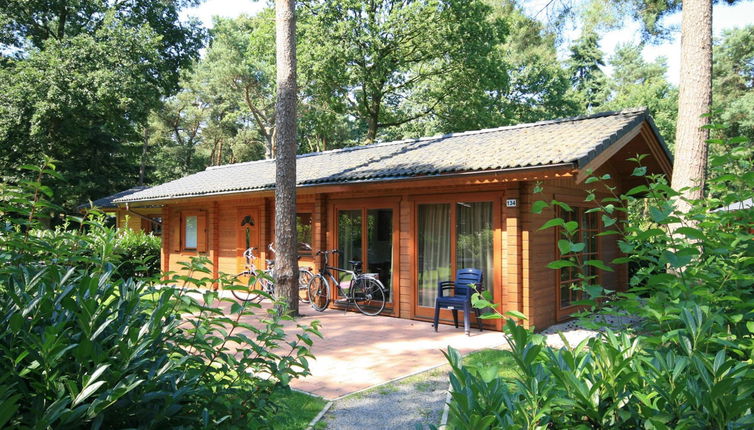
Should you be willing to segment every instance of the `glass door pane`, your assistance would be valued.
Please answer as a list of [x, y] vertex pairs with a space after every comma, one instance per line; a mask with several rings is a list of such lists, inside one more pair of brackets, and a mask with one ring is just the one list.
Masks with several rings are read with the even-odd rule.
[[450, 280], [451, 262], [450, 204], [420, 204], [418, 208], [418, 302], [420, 306], [434, 307], [434, 302], [437, 295], [437, 286], [439, 280]]
[[367, 211], [367, 239], [366, 243], [367, 251], [367, 260], [368, 266], [364, 272], [377, 273], [379, 278], [388, 291], [386, 299], [388, 302], [392, 301], [392, 264], [393, 246], [392, 242], [393, 226], [393, 213], [392, 209], [371, 209]]
[[456, 209], [456, 269], [471, 268], [481, 269], [483, 273], [483, 283], [482, 288], [489, 290], [492, 284], [491, 280], [493, 275], [493, 231], [492, 227], [493, 207], [492, 202], [457, 202]]
[[[338, 248], [342, 253], [337, 260], [333, 259], [333, 264], [337, 261], [338, 267], [349, 269], [353, 267], [347, 262], [352, 261], [362, 261], [362, 221], [361, 210], [342, 210], [338, 212]], [[341, 279], [342, 283], [350, 279]]]

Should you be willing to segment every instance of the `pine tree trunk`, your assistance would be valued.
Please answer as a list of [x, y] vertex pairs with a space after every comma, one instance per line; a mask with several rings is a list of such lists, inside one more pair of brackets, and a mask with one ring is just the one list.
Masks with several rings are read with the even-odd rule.
[[295, 215], [296, 211], [296, 106], [297, 98], [296, 75], [295, 16], [295, 0], [276, 0], [276, 46], [277, 86], [276, 114], [274, 139], [276, 160], [275, 215], [275, 290], [278, 297], [286, 301], [289, 311], [294, 315], [298, 315], [298, 264], [297, 260]]
[[[684, 188], [694, 187], [682, 192], [682, 197], [693, 199], [702, 198], [706, 175], [708, 130], [701, 128], [709, 123], [709, 118], [703, 115], [709, 113], [711, 102], [712, 45], [712, 0], [684, 0], [682, 8], [680, 91], [672, 183], [672, 188], [679, 191]], [[688, 204], [678, 198], [677, 203], [678, 208], [685, 212], [690, 208]]]

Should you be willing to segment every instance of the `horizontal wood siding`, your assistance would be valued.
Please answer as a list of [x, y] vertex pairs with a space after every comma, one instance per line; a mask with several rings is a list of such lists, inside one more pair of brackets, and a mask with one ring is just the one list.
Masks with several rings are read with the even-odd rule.
[[[439, 185], [433, 180], [426, 180], [424, 187], [372, 186], [351, 185], [330, 188], [326, 193], [303, 193], [298, 202], [298, 212], [312, 212], [312, 245], [315, 250], [334, 248], [336, 238], [334, 212], [337, 205], [345, 201], [370, 203], [377, 199], [394, 202], [397, 214], [393, 240], [397, 250], [393, 267], [397, 298], [393, 315], [405, 318], [419, 318], [416, 314], [416, 202], [432, 202], [455, 196], [460, 200], [477, 197], [494, 200], [496, 207], [494, 226], [495, 267], [494, 294], [502, 312], [513, 310], [522, 312], [530, 318], [525, 324], [543, 328], [565, 317], [556, 307], [556, 272], [545, 266], [555, 259], [555, 234], [553, 230], [537, 231], [554, 214], [548, 210], [539, 215], [530, 213], [535, 200], [557, 198], [573, 204], [583, 201], [586, 185], [576, 184], [571, 173], [543, 177], [544, 194], [533, 194], [535, 177], [518, 176], [518, 180], [503, 180], [487, 183], [471, 179], [458, 179], [453, 183]], [[243, 196], [192, 199], [167, 205], [163, 210], [164, 223], [163, 265], [170, 270], [180, 270], [179, 262], [188, 260], [195, 253], [179, 250], [181, 213], [189, 211], [206, 211], [209, 252], [204, 254], [217, 264], [216, 272], [234, 274], [243, 270], [242, 252], [245, 245], [240, 221], [247, 212], [254, 213], [257, 233], [258, 267], [264, 267], [264, 258], [271, 257], [265, 246], [274, 240], [274, 199], [270, 194], [259, 193]], [[611, 259], [618, 255], [614, 237], [600, 238], [600, 248], [604, 258]], [[617, 287], [625, 285], [626, 268], [619, 267], [615, 273], [602, 274], [604, 282]], [[320, 262], [308, 257], [301, 260], [302, 265], [315, 265]], [[517, 199], [516, 207], [507, 207], [505, 199]], [[490, 327], [501, 328], [501, 321], [492, 321]]]
[[[535, 183], [527, 183], [522, 192], [523, 235], [522, 248], [523, 257], [522, 266], [523, 274], [522, 278], [524, 294], [528, 296], [529, 305], [524, 305], [524, 312], [530, 319], [530, 324], [541, 329], [569, 318], [569, 312], [561, 309], [557, 301], [558, 291], [557, 270], [546, 268], [548, 264], [558, 258], [557, 245], [558, 235], [556, 229], [537, 230], [546, 222], [556, 216], [552, 209], [544, 209], [541, 214], [532, 214], [532, 204], [538, 200], [550, 201], [554, 199], [573, 206], [594, 207], [594, 202], [584, 202], [587, 189], [600, 189], [601, 185], [595, 183], [586, 185], [576, 183], [574, 178], [542, 181], [542, 193], [534, 193]], [[626, 264], [612, 266], [615, 272], [598, 270], [599, 282], [607, 289], [625, 289], [627, 272]], [[600, 258], [607, 263], [620, 255], [616, 236], [604, 236], [597, 239]], [[606, 191], [599, 191], [596, 197], [601, 198], [612, 196]], [[610, 172], [609, 166], [596, 172], [597, 176]], [[612, 186], [619, 186], [613, 178], [607, 182]], [[600, 231], [606, 230], [600, 220]]]

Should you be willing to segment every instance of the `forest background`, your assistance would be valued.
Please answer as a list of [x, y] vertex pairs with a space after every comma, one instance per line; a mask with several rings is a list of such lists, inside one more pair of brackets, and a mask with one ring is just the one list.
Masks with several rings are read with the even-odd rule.
[[[0, 2], [0, 173], [5, 181], [19, 180], [24, 164], [41, 164], [43, 154], [56, 159], [60, 177], [55, 200], [69, 211], [82, 203], [137, 185], [152, 185], [181, 177], [210, 166], [274, 157], [275, 66], [274, 11], [264, 3], [250, 3], [257, 14], [215, 18], [210, 26], [190, 16], [216, 5], [218, 15], [228, 14], [219, 1], [175, 0], [119, 2], [82, 1], [56, 10], [41, 0]], [[678, 33], [671, 23], [650, 37], [628, 37], [607, 53], [600, 50], [602, 36], [613, 30], [637, 28], [622, 6], [625, 2], [582, 1], [550, 10], [510, 0], [426, 1], [305, 0], [299, 3], [297, 39], [299, 92], [298, 153], [304, 153], [391, 140], [515, 124], [641, 106], [648, 107], [668, 145], [673, 148], [678, 91], [664, 57], [647, 60], [642, 53]], [[713, 106], [716, 118], [730, 126], [715, 137], [754, 136], [754, 24], [743, 21], [716, 34], [713, 71]]]

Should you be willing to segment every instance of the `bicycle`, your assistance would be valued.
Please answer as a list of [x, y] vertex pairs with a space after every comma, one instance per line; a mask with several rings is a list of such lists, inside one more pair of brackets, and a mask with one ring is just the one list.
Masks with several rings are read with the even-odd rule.
[[[309, 281], [311, 280], [314, 275], [311, 267], [305, 266], [299, 266], [299, 281], [298, 279], [299, 301], [305, 303], [309, 303], [307, 290]], [[274, 260], [266, 260], [267, 267], [270, 268], [270, 275], [274, 278]], [[313, 248], [307, 243], [302, 242], [298, 244], [298, 249], [303, 249], [310, 252]], [[272, 243], [270, 243], [267, 248], [273, 253], [277, 253]], [[301, 256], [300, 255], [296, 258], [300, 260]], [[274, 291], [274, 285], [273, 287], [273, 293]]]
[[261, 301], [262, 296], [261, 291], [271, 295], [274, 291], [272, 286], [272, 282], [268, 279], [270, 273], [269, 269], [264, 271], [258, 270], [254, 262], [255, 259], [254, 252], [257, 248], [249, 247], [243, 252], [243, 256], [246, 260], [245, 265], [245, 270], [235, 276], [236, 279], [243, 276], [251, 277], [246, 285], [248, 290], [240, 290], [235, 288], [231, 290], [232, 295], [238, 300], [243, 301]]
[[[345, 297], [346, 311], [350, 303], [354, 303], [360, 312], [369, 316], [377, 315], [383, 311], [386, 303], [386, 289], [377, 277], [377, 274], [369, 274], [361, 273], [361, 261], [348, 261], [353, 267], [353, 271], [328, 265], [328, 255], [341, 253], [337, 249], [329, 251], [318, 251], [317, 255], [323, 255], [323, 263], [319, 272], [311, 280], [308, 285], [309, 300], [313, 309], [320, 312], [324, 311], [328, 306], [331, 300], [331, 284], [337, 288], [338, 296]], [[347, 286], [343, 286], [344, 282], [340, 282], [332, 272], [342, 273], [346, 276], [351, 275]]]
[[[259, 302], [264, 296], [259, 292], [263, 292], [271, 296], [275, 294], [274, 281], [274, 260], [269, 259], [265, 260], [267, 267], [265, 270], [258, 270], [253, 262], [255, 258], [253, 253], [256, 248], [250, 247], [245, 250], [243, 254], [246, 261], [245, 266], [245, 270], [235, 276], [237, 278], [243, 276], [254, 276], [254, 285], [247, 285], [248, 290], [241, 290], [235, 289], [231, 290], [233, 296], [240, 301], [250, 301]], [[299, 267], [299, 300], [304, 303], [309, 303], [307, 290], [308, 284], [314, 275], [309, 267]], [[311, 249], [310, 245], [301, 243], [301, 247]], [[274, 248], [271, 243], [267, 248], [274, 253]]]

